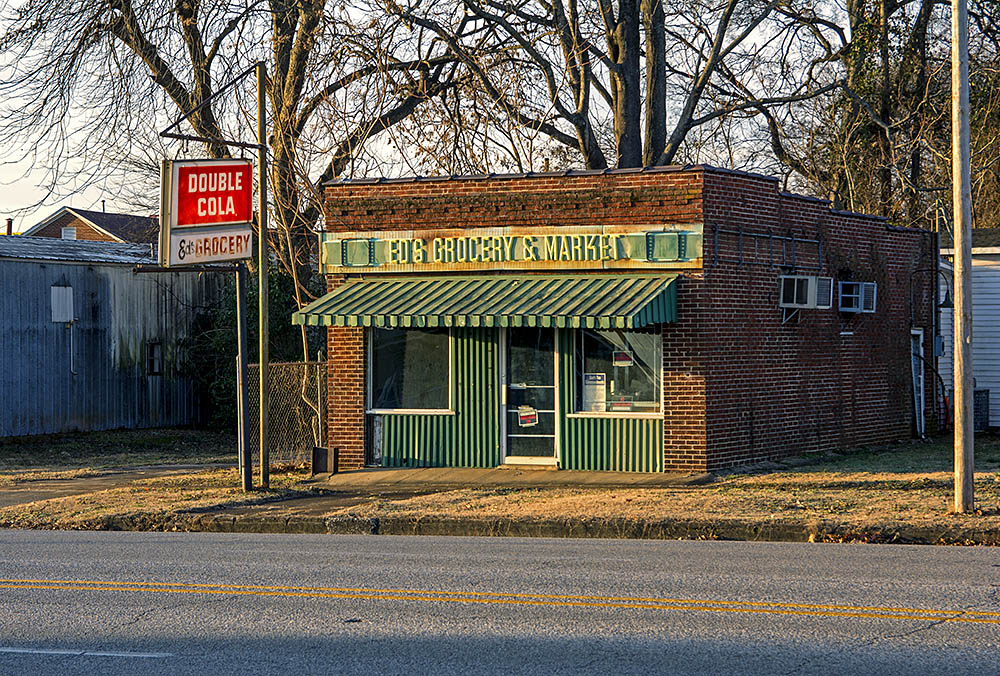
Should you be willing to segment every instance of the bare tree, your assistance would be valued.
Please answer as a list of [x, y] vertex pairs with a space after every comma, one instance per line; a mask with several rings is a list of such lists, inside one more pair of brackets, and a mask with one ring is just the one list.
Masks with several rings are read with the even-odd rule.
[[[950, 191], [950, 92], [948, 16], [941, 5], [932, 0], [850, 0], [842, 12], [823, 13], [808, 7], [787, 14], [799, 23], [799, 30], [813, 33], [816, 51], [804, 61], [818, 83], [841, 79], [844, 84], [836, 96], [763, 112], [768, 121], [773, 152], [812, 189], [830, 196], [837, 204], [853, 210], [882, 214], [896, 223], [927, 227], [932, 221], [940, 199]], [[973, 131], [973, 160], [979, 225], [998, 221], [985, 206], [996, 180], [996, 141], [1000, 127], [997, 68], [997, 4], [977, 1], [971, 2], [972, 30], [970, 49], [975, 97]]]
[[[728, 0], [722, 3], [693, 0], [667, 5], [660, 0], [477, 0], [431, 5], [416, 0], [405, 6], [389, 1], [387, 10], [439, 36], [474, 78], [490, 102], [494, 125], [506, 118], [534, 134], [543, 134], [555, 143], [573, 149], [586, 168], [633, 167], [676, 162], [692, 129], [734, 117], [746, 119], [760, 115], [759, 110], [809, 98], [837, 88], [834, 82], [814, 89], [805, 72], [789, 67], [787, 45], [781, 39], [795, 26], [795, 19], [777, 9], [791, 9], [785, 0]], [[511, 68], [523, 74], [509, 78]], [[611, 148], [602, 139], [610, 135]]]
[[[294, 279], [298, 304], [310, 300], [310, 233], [323, 214], [320, 184], [346, 170], [369, 141], [411, 115], [419, 106], [452, 87], [449, 55], [439, 42], [431, 42], [405, 27], [397, 17], [368, 13], [368, 6], [312, 0], [143, 0], [32, 0], [6, 10], [0, 42], [2, 111], [0, 142], [22, 147], [25, 155], [47, 169], [50, 190], [71, 192], [93, 183], [127, 184], [136, 179], [136, 170], [150, 170], [167, 151], [155, 132], [183, 114], [190, 114], [187, 128], [199, 137], [252, 140], [252, 84], [199, 108], [231, 77], [261, 59], [267, 63], [270, 77], [267, 94], [271, 113], [269, 147], [275, 230], [267, 233], [281, 265]], [[233, 150], [224, 143], [208, 142], [202, 152], [216, 158], [229, 157]]]

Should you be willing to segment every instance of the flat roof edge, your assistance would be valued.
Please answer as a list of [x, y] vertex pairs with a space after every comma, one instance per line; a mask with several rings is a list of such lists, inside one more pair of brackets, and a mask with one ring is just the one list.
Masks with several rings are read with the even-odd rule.
[[500, 173], [459, 175], [413, 176], [395, 177], [335, 178], [325, 182], [323, 186], [358, 185], [387, 185], [407, 183], [490, 180], [534, 179], [612, 175], [649, 174], [691, 172], [699, 172], [750, 177], [776, 183], [780, 180], [768, 175], [741, 170], [724, 168], [706, 164], [688, 164], [627, 168], [614, 168], [599, 170], [578, 169], [544, 172]]

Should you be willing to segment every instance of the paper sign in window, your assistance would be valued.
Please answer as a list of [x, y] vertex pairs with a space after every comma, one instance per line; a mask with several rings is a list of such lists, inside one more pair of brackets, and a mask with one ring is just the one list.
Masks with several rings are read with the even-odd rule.
[[520, 427], [532, 427], [538, 425], [538, 414], [537, 410], [529, 406], [523, 405], [518, 407], [517, 411], [518, 415], [518, 422]]
[[612, 355], [613, 367], [632, 367], [634, 364], [634, 359], [632, 351], [614, 351]]
[[605, 412], [607, 375], [604, 373], [584, 373], [583, 380], [583, 410], [589, 412]]
[[609, 411], [615, 411], [619, 412], [626, 411], [633, 411], [634, 399], [632, 396], [619, 395], [612, 398], [609, 407]]

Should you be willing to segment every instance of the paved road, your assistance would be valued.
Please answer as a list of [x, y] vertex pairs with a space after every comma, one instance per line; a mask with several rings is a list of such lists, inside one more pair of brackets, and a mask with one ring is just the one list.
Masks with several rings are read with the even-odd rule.
[[0, 674], [191, 674], [217, 676], [225, 674], [567, 674], [1000, 674], [1000, 553], [996, 549], [751, 543], [442, 538], [0, 531]]

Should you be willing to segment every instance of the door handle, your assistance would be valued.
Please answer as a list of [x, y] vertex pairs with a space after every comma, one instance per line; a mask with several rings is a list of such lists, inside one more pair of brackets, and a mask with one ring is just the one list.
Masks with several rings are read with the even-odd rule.
[[501, 386], [501, 406], [506, 406], [508, 398], [507, 393], [507, 389], [508, 389], [506, 384], [502, 383]]

